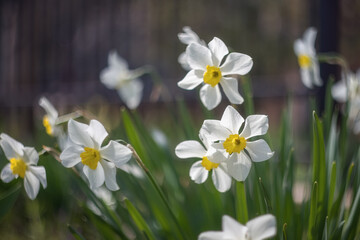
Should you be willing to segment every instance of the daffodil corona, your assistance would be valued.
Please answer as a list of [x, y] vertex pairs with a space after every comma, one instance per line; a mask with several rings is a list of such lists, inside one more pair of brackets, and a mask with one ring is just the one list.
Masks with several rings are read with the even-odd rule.
[[[265, 161], [273, 156], [273, 153], [267, 143], [262, 138], [254, 141], [250, 139], [256, 136], [263, 135], [267, 132], [268, 126], [268, 120], [266, 115], [251, 115], [245, 120], [242, 117], [233, 107], [228, 106], [225, 111], [220, 121], [216, 120], [205, 120], [202, 126], [201, 131], [205, 133], [212, 142], [211, 147], [215, 149], [218, 153], [217, 155], [211, 155], [208, 157], [211, 162], [223, 164], [228, 174], [238, 181], [244, 181], [247, 177], [251, 168], [251, 160], [255, 162]], [[246, 124], [240, 134], [239, 132], [244, 122]]]
[[208, 46], [194, 42], [189, 44], [186, 50], [186, 58], [191, 70], [187, 74], [182, 80], [177, 83], [179, 87], [190, 91], [202, 83], [203, 85], [200, 90], [200, 98], [205, 107], [210, 110], [218, 106], [221, 101], [221, 95], [219, 85], [221, 86], [225, 94], [231, 103], [236, 104], [241, 104], [244, 100], [238, 91], [238, 80], [232, 76], [235, 75], [245, 75], [251, 70], [253, 63], [252, 58], [247, 55], [235, 52], [229, 53], [228, 49], [224, 42], [216, 37], [211, 41], [209, 42]]
[[108, 134], [102, 124], [96, 120], [91, 120], [89, 125], [77, 122], [71, 119], [68, 123], [68, 130], [72, 145], [70, 145], [61, 153], [60, 158], [62, 160], [62, 164], [66, 167], [72, 167], [79, 163], [83, 164], [83, 172], [89, 181], [91, 189], [95, 189], [103, 185], [104, 183], [109, 190], [114, 191], [119, 189], [116, 180], [116, 167], [120, 168], [131, 159], [132, 153], [130, 149], [119, 143], [111, 140], [108, 145], [101, 147], [104, 140]]
[[39, 159], [39, 156], [35, 149], [31, 147], [25, 147], [19, 142], [12, 138], [6, 134], [2, 133], [0, 136], [0, 144], [9, 162], [3, 169], [1, 172], [1, 180], [7, 183], [18, 177], [24, 179], [24, 184], [25, 190], [30, 199], [35, 199], [39, 191], [40, 187], [40, 182], [44, 189], [47, 187], [47, 184], [45, 168], [41, 166], [36, 166]]

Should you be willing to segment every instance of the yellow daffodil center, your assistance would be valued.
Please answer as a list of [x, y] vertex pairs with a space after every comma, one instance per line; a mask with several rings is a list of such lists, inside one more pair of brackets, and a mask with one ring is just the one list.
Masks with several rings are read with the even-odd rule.
[[246, 139], [243, 137], [241, 137], [237, 134], [232, 134], [227, 138], [223, 144], [224, 149], [230, 154], [231, 154], [234, 152], [240, 153], [246, 146]]
[[86, 147], [84, 149], [85, 151], [80, 154], [81, 160], [83, 164], [88, 166], [93, 170], [95, 170], [97, 167], [98, 163], [100, 160], [100, 154], [98, 150], [92, 148]]
[[47, 115], [45, 115], [43, 119], [43, 124], [45, 128], [48, 135], [52, 135], [53, 131], [51, 124], [50, 125], [49, 119]]
[[14, 175], [18, 175], [22, 178], [24, 178], [27, 167], [26, 163], [21, 159], [11, 158], [10, 161], [10, 168], [12, 171]]
[[309, 56], [305, 55], [299, 55], [298, 58], [298, 62], [301, 68], [308, 68], [311, 64], [311, 58]]
[[211, 66], [207, 65], [206, 68], [207, 69], [203, 76], [203, 81], [207, 84], [212, 85], [210, 86], [215, 87], [220, 81], [222, 77], [222, 74], [219, 67]]
[[209, 171], [214, 168], [216, 168], [220, 165], [218, 163], [214, 163], [209, 160], [205, 155], [202, 159], [202, 162], [201, 163], [204, 168]]

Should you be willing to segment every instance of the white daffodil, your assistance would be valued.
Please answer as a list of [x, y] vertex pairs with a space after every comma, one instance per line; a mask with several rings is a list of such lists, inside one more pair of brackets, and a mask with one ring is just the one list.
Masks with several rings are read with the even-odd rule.
[[309, 88], [313, 88], [314, 85], [318, 86], [322, 86], [322, 81], [320, 75], [319, 66], [316, 54], [315, 45], [316, 36], [317, 32], [315, 28], [311, 27], [306, 30], [304, 34], [303, 39], [297, 39], [294, 43], [294, 51], [298, 58], [298, 62], [300, 67], [301, 80], [302, 79], [304, 85]]
[[122, 58], [118, 55], [116, 51], [109, 52], [108, 61], [108, 67], [103, 70], [100, 74], [100, 78], [102, 83], [108, 88], [117, 90], [120, 97], [127, 107], [131, 109], [135, 109], [140, 103], [142, 97], [143, 83], [137, 78], [144, 74], [144, 69], [140, 68], [133, 70], [129, 70], [127, 62]]
[[54, 107], [48, 100], [47, 98], [43, 97], [41, 97], [39, 101], [39, 105], [45, 110], [46, 114], [43, 118], [43, 124], [46, 130], [46, 133], [51, 136], [59, 136], [63, 133], [62, 128], [57, 125], [58, 113], [56, 109]]
[[[268, 127], [268, 119], [266, 115], [251, 115], [246, 118], [244, 127], [239, 134], [240, 129], [244, 122], [243, 118], [232, 106], [227, 106], [220, 121], [218, 120], [205, 120], [202, 126], [202, 131], [206, 132], [210, 137], [211, 141], [215, 142], [211, 146], [224, 154], [217, 154], [215, 158], [209, 158], [209, 160], [215, 163], [220, 163], [226, 160], [226, 169], [227, 173], [238, 181], [244, 181], [247, 177], [251, 168], [251, 160], [255, 162], [259, 162], [267, 160], [272, 157], [274, 153], [263, 139], [251, 141], [253, 137], [266, 134]], [[221, 156], [227, 156], [222, 159]]]
[[336, 83], [332, 88], [332, 94], [333, 98], [339, 102], [344, 103], [348, 101], [349, 103], [349, 114], [348, 118], [351, 125], [355, 134], [360, 133], [360, 68], [356, 74], [352, 73], [344, 74], [343, 73], [344, 77], [342, 81]]
[[[230, 75], [245, 75], [251, 70], [253, 63], [252, 59], [247, 55], [239, 53], [229, 53], [228, 49], [222, 40], [215, 37], [208, 45], [208, 47], [196, 43], [192, 43], [186, 48], [187, 61], [192, 70], [190, 70], [187, 74], [178, 84], [179, 87], [190, 91], [202, 83], [204, 83], [200, 90], [200, 98], [205, 107], [210, 110], [216, 107], [221, 101], [221, 95], [219, 85], [220, 84], [225, 94], [231, 103], [236, 104], [240, 104], [244, 101], [238, 90], [238, 80]], [[226, 55], [228, 56], [223, 60]]]
[[77, 122], [71, 119], [68, 123], [68, 133], [73, 145], [69, 146], [62, 152], [60, 156], [63, 166], [70, 168], [81, 162], [83, 165], [83, 172], [89, 181], [91, 189], [95, 189], [103, 185], [104, 181], [107, 188], [112, 191], [115, 191], [119, 189], [116, 180], [116, 167], [120, 167], [124, 164], [129, 161], [132, 155], [132, 151], [125, 146], [115, 141], [111, 141], [104, 147], [100, 147], [108, 134], [102, 124], [96, 120], [91, 120], [89, 125]]
[[0, 144], [6, 157], [10, 162], [2, 169], [1, 174], [1, 180], [7, 183], [11, 181], [15, 178], [20, 177], [24, 179], [24, 184], [25, 190], [30, 199], [34, 200], [39, 192], [40, 182], [44, 189], [47, 187], [46, 172], [44, 167], [40, 166], [36, 166], [39, 160], [39, 156], [35, 149], [31, 147], [25, 147], [19, 142], [15, 140], [6, 134], [2, 133], [0, 136]]
[[[184, 27], [183, 28], [183, 32], [179, 33], [178, 36], [179, 39], [183, 44], [188, 45], [192, 43], [197, 43], [201, 45], [206, 46], [206, 43], [202, 40], [199, 37], [190, 27], [186, 26]], [[191, 70], [191, 69], [187, 61], [187, 58], [186, 51], [182, 53], [181, 53], [179, 57], [178, 56], [178, 61], [185, 70]]]
[[215, 163], [210, 161], [209, 158], [216, 158], [218, 154], [222, 154], [212, 149], [211, 144], [204, 134], [200, 133], [199, 137], [205, 146], [205, 149], [200, 142], [192, 140], [188, 141], [184, 141], [177, 145], [175, 151], [177, 157], [182, 158], [198, 158], [203, 159], [196, 162], [191, 166], [190, 171], [190, 176], [193, 181], [198, 184], [204, 183], [208, 177], [208, 173], [212, 170], [212, 178], [214, 185], [219, 192], [224, 192], [230, 189], [231, 185], [231, 177], [225, 172], [224, 167], [225, 163]]
[[266, 214], [255, 218], [247, 222], [245, 226], [241, 224], [234, 219], [227, 215], [223, 216], [222, 221], [222, 231], [210, 231], [199, 234], [198, 240], [260, 240], [269, 238], [275, 236], [277, 231], [276, 226], [276, 220], [274, 216], [270, 214]]

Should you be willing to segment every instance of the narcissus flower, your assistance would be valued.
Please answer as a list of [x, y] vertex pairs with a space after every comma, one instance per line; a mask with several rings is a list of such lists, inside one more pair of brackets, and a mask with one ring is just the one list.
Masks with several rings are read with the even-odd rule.
[[[210, 161], [217, 163], [226, 162], [227, 173], [238, 181], [244, 181], [247, 177], [251, 168], [252, 161], [257, 162], [265, 161], [272, 157], [274, 153], [263, 139], [251, 141], [252, 138], [258, 136], [266, 134], [268, 127], [268, 119], [266, 115], [251, 115], [247, 117], [245, 121], [241, 115], [231, 106], [228, 106], [225, 110], [221, 119], [222, 120], [205, 120], [202, 126], [202, 131], [209, 135], [209, 137], [213, 143], [211, 146], [224, 154], [217, 154], [217, 158], [209, 158]], [[239, 132], [244, 122], [246, 122], [241, 132]], [[221, 156], [227, 156], [222, 159]]]
[[7, 183], [11, 181], [15, 178], [19, 177], [24, 179], [24, 184], [25, 190], [30, 199], [35, 199], [39, 191], [40, 182], [44, 189], [47, 187], [46, 172], [44, 167], [40, 166], [36, 166], [39, 160], [39, 156], [35, 149], [31, 147], [25, 147], [19, 142], [15, 140], [6, 134], [2, 133], [0, 136], [0, 144], [6, 157], [10, 162], [5, 166], [1, 172], [1, 180]]
[[103, 185], [104, 181], [107, 188], [112, 191], [115, 191], [119, 189], [116, 180], [116, 167], [120, 167], [124, 164], [129, 161], [132, 155], [132, 151], [125, 146], [117, 142], [111, 140], [108, 145], [101, 147], [104, 140], [108, 134], [103, 125], [96, 120], [91, 120], [89, 125], [77, 122], [71, 119], [68, 123], [68, 133], [73, 145], [68, 146], [61, 154], [60, 156], [63, 166], [69, 168], [74, 166], [80, 162], [83, 166], [83, 172], [89, 181], [91, 189], [95, 189]]
[[54, 107], [48, 100], [47, 98], [43, 97], [41, 97], [39, 101], [39, 105], [45, 110], [46, 114], [43, 118], [43, 124], [46, 130], [46, 133], [50, 135], [51, 136], [58, 136], [62, 134], [63, 133], [62, 129], [58, 126], [57, 125], [58, 113], [56, 109]]
[[[188, 45], [192, 43], [197, 43], [201, 45], [206, 46], [206, 43], [202, 40], [199, 37], [190, 27], [186, 26], [184, 27], [183, 28], [183, 32], [179, 33], [178, 36], [179, 40], [184, 44]], [[182, 53], [181, 53], [178, 59], [178, 61], [185, 70], [191, 70], [191, 69], [187, 61], [187, 58], [186, 51]]]
[[303, 39], [297, 39], [294, 44], [294, 51], [298, 58], [298, 62], [300, 67], [301, 80], [302, 79], [304, 85], [309, 88], [313, 88], [314, 85], [318, 86], [322, 86], [322, 81], [320, 75], [319, 66], [316, 54], [315, 45], [316, 36], [317, 32], [315, 28], [311, 27], [306, 30], [304, 34]]
[[203, 83], [203, 85], [200, 90], [200, 98], [205, 107], [210, 110], [216, 107], [221, 101], [221, 95], [219, 85], [220, 84], [225, 94], [231, 103], [236, 104], [240, 104], [244, 101], [238, 90], [238, 80], [231, 75], [245, 75], [251, 70], [253, 63], [252, 59], [247, 55], [235, 52], [229, 54], [228, 48], [226, 46], [223, 41], [216, 37], [211, 41], [209, 42], [208, 47], [196, 43], [192, 43], [186, 48], [187, 61], [192, 70], [190, 70], [187, 74], [178, 84], [179, 87], [184, 89], [191, 90]]
[[200, 133], [200, 138], [204, 146], [200, 142], [192, 140], [188, 141], [184, 141], [177, 145], [175, 151], [176, 155], [180, 158], [200, 158], [201, 160], [196, 162], [191, 166], [190, 171], [190, 176], [192, 180], [199, 184], [204, 183], [208, 177], [209, 172], [212, 171], [212, 178], [214, 185], [219, 192], [224, 192], [230, 189], [231, 185], [231, 177], [225, 172], [224, 167], [226, 170], [225, 163], [215, 163], [210, 161], [209, 158], [217, 158], [220, 153], [214, 150], [210, 145], [211, 144], [204, 134]]
[[144, 70], [140, 68], [133, 70], [129, 70], [127, 62], [122, 58], [118, 55], [116, 51], [109, 52], [108, 61], [108, 67], [103, 70], [100, 74], [100, 78], [102, 83], [108, 88], [117, 90], [120, 97], [127, 107], [131, 109], [135, 109], [140, 103], [142, 97], [143, 83], [137, 78], [144, 74]]
[[225, 215], [222, 219], [222, 231], [210, 231], [199, 234], [198, 240], [260, 240], [269, 238], [275, 236], [277, 231], [276, 226], [276, 220], [274, 216], [270, 214], [266, 214], [253, 219], [247, 222], [245, 226], [241, 224], [234, 219], [229, 216]]
[[351, 72], [347, 74], [342, 74], [344, 75], [343, 80], [333, 85], [332, 90], [332, 94], [333, 98], [339, 102], [343, 103], [348, 102], [349, 106], [348, 107], [349, 111], [348, 115], [349, 123], [352, 127], [355, 134], [360, 134], [360, 68], [355, 75]]

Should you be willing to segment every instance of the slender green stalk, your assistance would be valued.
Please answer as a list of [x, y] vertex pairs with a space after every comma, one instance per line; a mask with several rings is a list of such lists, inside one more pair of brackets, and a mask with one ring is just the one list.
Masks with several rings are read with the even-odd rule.
[[169, 204], [165, 196], [165, 195], [147, 167], [144, 164], [134, 148], [129, 144], [127, 146], [133, 153], [133, 155], [136, 161], [141, 168], [142, 168], [152, 184], [158, 193], [163, 202], [168, 210], [170, 214], [170, 215], [183, 238], [183, 239], [187, 239], [187, 238], [184, 231], [182, 230], [181, 226], [178, 221]]
[[248, 212], [246, 196], [245, 187], [245, 183], [243, 182], [236, 182], [236, 197], [235, 201], [236, 211], [236, 217], [239, 222], [245, 224], [248, 220]]

